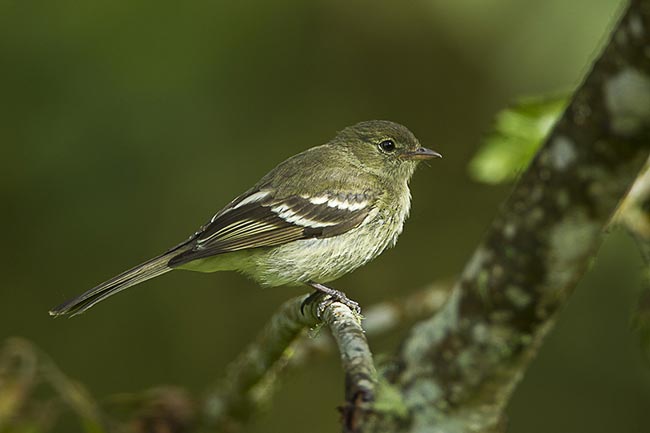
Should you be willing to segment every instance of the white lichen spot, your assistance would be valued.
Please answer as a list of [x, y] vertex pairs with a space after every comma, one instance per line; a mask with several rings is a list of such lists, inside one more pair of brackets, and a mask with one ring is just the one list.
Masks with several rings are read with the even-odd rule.
[[224, 402], [221, 398], [215, 397], [211, 397], [204, 403], [204, 407], [205, 413], [212, 417], [217, 418], [223, 416], [224, 411], [226, 407]]
[[564, 171], [566, 169], [575, 161], [577, 155], [572, 141], [563, 135], [559, 135], [554, 140], [550, 148], [551, 163], [556, 170]]
[[641, 19], [638, 15], [632, 15], [629, 19], [629, 23], [628, 23], [630, 34], [634, 37], [638, 39], [642, 39], [645, 33], [643, 23]]
[[551, 247], [554, 254], [564, 262], [570, 262], [582, 258], [591, 244], [594, 236], [599, 232], [598, 224], [591, 222], [584, 214], [577, 214], [567, 218], [558, 224], [553, 231], [551, 237]]
[[614, 76], [607, 80], [604, 86], [606, 106], [611, 116], [611, 127], [617, 133], [624, 136], [628, 136], [636, 133], [643, 127], [650, 124], [650, 77], [633, 68], [629, 67], [624, 69]]
[[581, 262], [585, 255], [589, 254], [600, 231], [600, 226], [592, 221], [583, 213], [579, 213], [569, 216], [555, 226], [550, 236], [549, 267], [553, 271], [549, 276], [549, 280], [548, 285], [555, 290], [561, 290], [573, 280], [576, 269], [581, 269], [576, 264]]
[[504, 227], [503, 230], [503, 234], [506, 239], [512, 239], [515, 235], [517, 231], [517, 229], [516, 225], [511, 223], [507, 223]]
[[478, 343], [484, 343], [488, 341], [489, 335], [489, 328], [485, 324], [481, 323], [477, 323], [472, 330], [472, 335], [474, 340]]
[[505, 292], [506, 296], [513, 305], [518, 308], [524, 308], [530, 304], [532, 300], [530, 295], [521, 288], [517, 286], [509, 286]]
[[443, 394], [442, 390], [435, 381], [431, 380], [423, 379], [416, 381], [405, 396], [405, 401], [409, 407], [420, 406], [427, 406], [441, 398]]
[[408, 431], [412, 433], [460, 433], [467, 432], [466, 426], [464, 421], [448, 416], [444, 411], [440, 413], [434, 410], [422, 410], [413, 414], [413, 419]]

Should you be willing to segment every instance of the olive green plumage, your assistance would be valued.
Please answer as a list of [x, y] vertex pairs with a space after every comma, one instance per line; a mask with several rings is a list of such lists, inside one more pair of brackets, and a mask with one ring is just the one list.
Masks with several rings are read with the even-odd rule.
[[264, 286], [324, 283], [333, 280], [367, 263], [396, 242], [410, 209], [410, 194], [408, 183], [419, 161], [441, 155], [421, 146], [413, 134], [404, 126], [388, 121], [368, 121], [346, 128], [326, 144], [309, 149], [284, 161], [262, 178], [254, 187], [237, 197], [187, 240], [167, 252], [113, 278], [52, 310], [51, 315], [76, 315], [117, 292], [174, 269], [183, 269], [206, 272], [229, 270], [240, 271]]

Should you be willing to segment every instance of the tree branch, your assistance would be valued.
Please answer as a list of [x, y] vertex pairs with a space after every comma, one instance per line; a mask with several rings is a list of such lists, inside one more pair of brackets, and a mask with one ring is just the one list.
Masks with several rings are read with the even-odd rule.
[[632, 183], [640, 167], [648, 157], [650, 142], [650, 63], [648, 43], [650, 28], [650, 1], [633, 0], [616, 29], [610, 42], [582, 85], [575, 93], [569, 106], [519, 182], [465, 269], [448, 302], [440, 313], [414, 327], [399, 354], [399, 369], [390, 379], [400, 390], [409, 415], [407, 424], [390, 415], [375, 414], [365, 418], [364, 431], [428, 431], [453, 432], [488, 431], [499, 428], [503, 410], [513, 390], [569, 295], [585, 271], [602, 238], [602, 230]]
[[307, 296], [301, 296], [285, 302], [273, 316], [255, 340], [229, 367], [224, 382], [214, 389], [208, 391], [203, 406], [204, 422], [209, 426], [217, 426], [230, 429], [246, 420], [264, 400], [264, 394], [268, 393], [275, 382], [276, 374], [286, 365], [296, 341], [306, 329], [317, 325], [320, 321], [307, 309], [307, 315], [302, 315], [301, 306]]
[[345, 398], [346, 404], [342, 407], [343, 423], [346, 430], [356, 431], [356, 423], [360, 413], [369, 409], [375, 398], [377, 374], [363, 328], [361, 326], [361, 318], [346, 306], [338, 302], [334, 302], [323, 311], [323, 321], [329, 325], [340, 352], [342, 365], [345, 375]]
[[347, 419], [374, 400], [374, 392], [377, 375], [359, 316], [342, 303], [329, 301], [321, 296], [305, 305], [306, 295], [286, 301], [273, 316], [262, 332], [243, 354], [230, 365], [226, 381], [208, 393], [203, 406], [205, 423], [209, 426], [218, 426], [223, 429], [231, 429], [248, 419], [263, 401], [274, 385], [278, 374], [287, 364], [295, 348], [297, 342], [307, 329], [316, 327], [323, 323], [328, 326], [338, 346], [346, 379], [346, 404], [343, 408], [343, 415]]

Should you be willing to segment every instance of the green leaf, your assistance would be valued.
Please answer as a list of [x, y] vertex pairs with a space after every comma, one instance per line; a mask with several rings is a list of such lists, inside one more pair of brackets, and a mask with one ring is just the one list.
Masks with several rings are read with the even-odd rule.
[[491, 184], [496, 184], [514, 180], [518, 174], [526, 167], [545, 138], [565, 108], [568, 100], [566, 96], [558, 97], [541, 97], [523, 99], [513, 106], [498, 113], [496, 117], [494, 127], [469, 165], [469, 170], [472, 177], [478, 181]]

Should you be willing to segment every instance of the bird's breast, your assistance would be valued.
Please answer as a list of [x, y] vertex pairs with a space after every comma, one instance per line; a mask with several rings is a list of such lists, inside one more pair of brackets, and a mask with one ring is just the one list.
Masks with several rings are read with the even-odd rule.
[[406, 193], [393, 197], [381, 197], [386, 201], [374, 207], [361, 225], [345, 233], [333, 237], [305, 239], [288, 243], [255, 255], [253, 267], [246, 273], [261, 284], [267, 286], [296, 285], [312, 281], [323, 283], [333, 280], [369, 262], [383, 252], [386, 248], [394, 246], [410, 211], [410, 195], [406, 189]]

